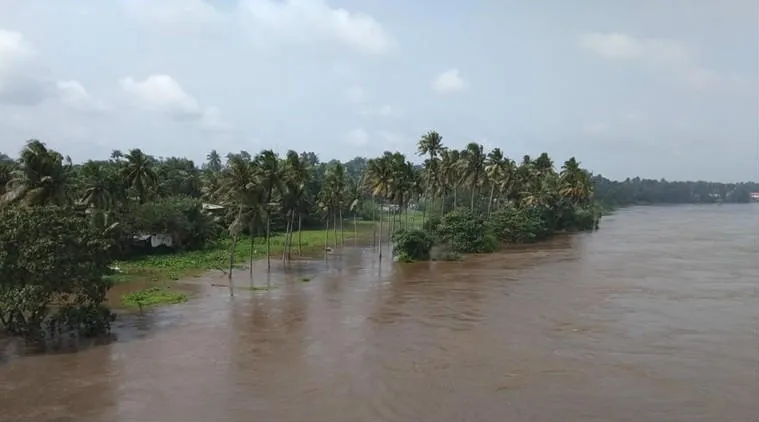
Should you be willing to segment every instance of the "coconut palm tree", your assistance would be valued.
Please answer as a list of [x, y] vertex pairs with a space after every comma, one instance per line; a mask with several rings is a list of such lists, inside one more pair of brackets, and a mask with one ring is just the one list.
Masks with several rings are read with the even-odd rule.
[[127, 186], [132, 188], [136, 191], [139, 203], [144, 204], [147, 198], [148, 192], [157, 185], [158, 178], [154, 168], [152, 157], [145, 154], [139, 149], [131, 149], [128, 154], [123, 157], [124, 163], [121, 174], [123, 179]]
[[69, 201], [69, 185], [72, 165], [70, 158], [61, 156], [58, 152], [48, 149], [40, 140], [29, 140], [22, 151], [18, 162], [18, 166], [11, 171], [9, 179], [5, 186], [5, 191], [0, 201], [6, 203], [13, 203], [20, 202], [26, 205], [62, 204]]
[[425, 181], [424, 198], [425, 202], [422, 217], [422, 225], [424, 225], [427, 207], [426, 200], [429, 194], [435, 194], [436, 169], [432, 167], [437, 167], [437, 157], [443, 149], [442, 136], [435, 131], [430, 131], [421, 137], [418, 143], [418, 155], [427, 155], [428, 159], [425, 164], [425, 168], [429, 171], [425, 171]]
[[475, 198], [478, 198], [484, 182], [486, 156], [482, 145], [473, 142], [468, 144], [462, 154], [461, 158], [462, 180], [463, 184], [469, 188], [471, 195], [471, 211], [474, 212]]
[[[283, 180], [285, 187], [285, 193], [283, 196], [283, 206], [287, 219], [287, 226], [285, 243], [285, 247], [283, 251], [283, 259], [289, 259], [292, 246], [292, 240], [296, 216], [297, 215], [298, 223], [299, 239], [301, 230], [302, 216], [301, 212], [306, 209], [307, 185], [310, 177], [310, 173], [307, 165], [301, 158], [297, 152], [290, 150], [287, 153], [284, 165], [283, 176]], [[299, 240], [299, 252], [300, 250], [300, 238]]]
[[[230, 286], [232, 282], [232, 274], [237, 241], [243, 227], [247, 225], [250, 229], [251, 241], [250, 271], [252, 284], [252, 257], [254, 233], [253, 228], [255, 222], [260, 216], [263, 206], [261, 186], [255, 164], [238, 154], [229, 156], [227, 164], [219, 179], [219, 187], [215, 195], [226, 206], [229, 211], [234, 213], [233, 222], [228, 229], [232, 240], [232, 247], [230, 253], [230, 261], [228, 274]], [[230, 295], [234, 290], [230, 287]]]
[[212, 172], [219, 172], [223, 169], [221, 157], [214, 148], [206, 157], [206, 162], [203, 166], [205, 170]]
[[[461, 185], [461, 167], [460, 163], [461, 157], [461, 153], [457, 150], [452, 150], [444, 149], [441, 153], [441, 158], [440, 173], [441, 177], [440, 190], [441, 197], [444, 199], [449, 192], [453, 192], [453, 208], [458, 208], [458, 190]], [[445, 213], [444, 202], [441, 208], [441, 213]]]
[[90, 208], [103, 211], [110, 210], [115, 201], [115, 196], [119, 187], [117, 181], [112, 177], [112, 173], [102, 164], [94, 161], [88, 161], [80, 168], [80, 176], [82, 179], [82, 196], [80, 202]]
[[592, 196], [592, 183], [590, 175], [587, 171], [581, 168], [575, 157], [572, 157], [564, 163], [561, 170], [559, 179], [560, 185], [559, 192], [562, 196], [579, 204], [584, 205], [588, 203]]
[[283, 179], [283, 168], [277, 155], [271, 150], [264, 150], [255, 159], [259, 175], [259, 180], [265, 193], [266, 221], [266, 242], [267, 264], [267, 269], [269, 272], [271, 267], [270, 254], [271, 224], [271, 215], [273, 207], [277, 205], [273, 200], [275, 194], [282, 194], [285, 190]]
[[345, 195], [347, 183], [347, 177], [345, 167], [339, 162], [330, 166], [325, 174], [324, 181], [323, 191], [325, 195], [324, 200], [328, 204], [333, 220], [333, 231], [335, 235], [335, 247], [337, 244], [337, 222], [340, 221], [341, 239], [341, 246], [344, 242], [342, 213], [345, 203]]
[[[389, 197], [393, 179], [393, 173], [390, 161], [392, 157], [391, 154], [386, 152], [382, 157], [369, 160], [367, 164], [367, 168], [364, 181], [367, 188], [371, 193], [373, 197], [380, 199], [381, 203]], [[380, 214], [379, 225], [379, 259], [381, 262], [382, 256], [382, 234], [383, 218]]]
[[499, 148], [495, 148], [489, 153], [488, 153], [485, 165], [485, 174], [487, 177], [488, 184], [490, 185], [490, 191], [487, 208], [487, 215], [490, 216], [495, 193], [498, 186], [506, 178], [505, 169], [507, 160], [504, 157], [502, 152]]
[[357, 220], [358, 214], [358, 210], [360, 209], [364, 196], [363, 188], [364, 184], [363, 180], [360, 177], [355, 179], [351, 179], [346, 188], [345, 197], [348, 204], [348, 209], [352, 214], [354, 229], [354, 245], [358, 240]]

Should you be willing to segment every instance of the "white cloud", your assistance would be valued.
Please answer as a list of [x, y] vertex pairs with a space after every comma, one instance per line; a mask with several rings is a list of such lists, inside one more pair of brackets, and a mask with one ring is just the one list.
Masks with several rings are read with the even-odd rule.
[[366, 95], [363, 89], [359, 86], [353, 86], [347, 90], [346, 95], [347, 100], [353, 103], [363, 103], [366, 99]]
[[384, 105], [377, 108], [370, 109], [366, 109], [359, 112], [360, 115], [368, 116], [389, 117], [398, 117], [400, 113], [396, 109], [389, 105]]
[[453, 68], [443, 72], [434, 78], [432, 82], [432, 89], [439, 93], [450, 93], [462, 91], [466, 88], [466, 83], [460, 75], [459, 69]]
[[365, 146], [369, 144], [370, 138], [368, 133], [362, 129], [355, 129], [346, 134], [345, 140], [347, 144], [354, 146], [361, 147]]
[[240, 5], [243, 22], [253, 33], [254, 39], [258, 42], [268, 42], [274, 37], [295, 43], [304, 44], [320, 43], [325, 41], [337, 43], [349, 49], [366, 54], [386, 54], [394, 48], [395, 42], [385, 29], [372, 17], [362, 13], [350, 12], [345, 9], [331, 7], [323, 0], [241, 0]]
[[220, 111], [218, 107], [212, 106], [205, 109], [200, 122], [201, 124], [201, 128], [207, 131], [212, 132], [226, 132], [231, 130], [231, 125], [227, 121], [223, 119]]
[[579, 43], [582, 48], [586, 50], [611, 60], [641, 60], [660, 65], [681, 65], [691, 62], [691, 52], [686, 46], [673, 40], [652, 38], [637, 38], [626, 34], [616, 33], [588, 33], [580, 36]]
[[203, 0], [121, 0], [127, 13], [139, 22], [161, 26], [170, 29], [192, 29], [222, 22], [225, 16], [211, 5]]
[[384, 148], [397, 148], [402, 146], [406, 146], [410, 145], [408, 140], [413, 138], [396, 132], [388, 131], [379, 131], [377, 135], [380, 141]]
[[12, 69], [12, 67], [31, 58], [35, 55], [34, 49], [26, 42], [21, 34], [17, 32], [4, 30], [0, 29], [0, 72], [6, 72]]
[[178, 120], [191, 119], [199, 119], [202, 115], [202, 111], [196, 99], [185, 92], [179, 84], [171, 76], [163, 74], [154, 74], [141, 81], [136, 81], [131, 77], [122, 78], [119, 83], [123, 91], [145, 108], [152, 111], [165, 113]]
[[33, 46], [26, 41], [21, 33], [0, 29], [0, 103], [5, 103], [19, 105], [34, 105], [48, 98], [53, 93], [53, 86], [38, 63], [37, 54]]
[[700, 67], [695, 60], [693, 52], [685, 45], [674, 40], [659, 38], [638, 38], [627, 34], [617, 33], [588, 33], [580, 36], [578, 42], [580, 48], [594, 54], [609, 60], [618, 61], [640, 62], [666, 72], [695, 89], [700, 91], [725, 89], [726, 84], [734, 84], [740, 82], [723, 77], [713, 70]]
[[78, 110], [87, 111], [105, 111], [108, 107], [101, 101], [91, 96], [80, 82], [75, 80], [71, 80], [69, 81], [58, 81], [56, 85], [60, 102], [65, 105]]
[[50, 72], [46, 70], [34, 47], [26, 41], [21, 33], [0, 29], [0, 103], [15, 105], [34, 106], [48, 100], [59, 101], [62, 105], [81, 111], [102, 111], [106, 109], [105, 105], [100, 101], [90, 96], [80, 82], [73, 80], [55, 82]]
[[203, 108], [195, 98], [184, 91], [180, 84], [169, 75], [161, 74], [154, 74], [141, 81], [137, 81], [130, 77], [122, 78], [119, 83], [123, 91], [139, 106], [147, 110], [167, 115], [178, 121], [198, 121], [202, 128], [208, 130], [228, 130], [229, 126], [222, 120], [220, 110], [213, 106]]

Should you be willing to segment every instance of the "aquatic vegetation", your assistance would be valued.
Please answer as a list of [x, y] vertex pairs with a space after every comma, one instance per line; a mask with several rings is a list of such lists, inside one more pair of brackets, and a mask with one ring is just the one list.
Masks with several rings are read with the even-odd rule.
[[122, 296], [122, 303], [127, 306], [138, 307], [142, 313], [144, 307], [152, 306], [160, 304], [176, 304], [186, 302], [188, 298], [186, 294], [184, 293], [173, 291], [167, 287], [160, 287], [156, 286], [126, 294]]

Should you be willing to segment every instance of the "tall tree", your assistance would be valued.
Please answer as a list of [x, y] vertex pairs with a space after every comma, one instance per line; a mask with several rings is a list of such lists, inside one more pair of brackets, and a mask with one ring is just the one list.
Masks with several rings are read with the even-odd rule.
[[467, 145], [461, 156], [462, 182], [469, 188], [471, 196], [471, 211], [474, 212], [475, 204], [475, 199], [479, 198], [480, 190], [484, 184], [485, 164], [486, 156], [482, 145], [472, 142]]
[[418, 143], [418, 155], [428, 155], [425, 165], [428, 171], [425, 172], [424, 200], [425, 200], [422, 217], [422, 226], [424, 226], [424, 221], [426, 216], [427, 206], [426, 200], [430, 194], [434, 195], [436, 186], [436, 181], [438, 156], [443, 149], [442, 138], [438, 132], [434, 131], [430, 131], [421, 137]]
[[122, 171], [122, 175], [123, 179], [127, 185], [135, 190], [140, 204], [144, 204], [147, 199], [148, 193], [157, 185], [158, 177], [154, 169], [153, 159], [149, 156], [145, 154], [139, 149], [132, 149], [124, 158], [125, 162]]
[[[367, 187], [374, 197], [382, 201], [388, 199], [393, 180], [393, 173], [390, 161], [392, 157], [391, 154], [386, 152], [382, 157], [369, 160], [367, 166], [367, 171], [365, 181]], [[381, 262], [382, 256], [382, 236], [383, 216], [380, 214], [379, 225], [379, 259]], [[380, 208], [381, 210], [385, 207], [381, 201]]]
[[256, 161], [261, 185], [265, 195], [266, 223], [266, 242], [267, 264], [267, 270], [271, 269], [271, 259], [270, 255], [271, 249], [271, 215], [276, 204], [273, 200], [275, 194], [282, 194], [285, 188], [283, 182], [282, 167], [278, 156], [271, 150], [264, 150], [256, 157]]
[[20, 155], [17, 167], [10, 172], [10, 179], [6, 184], [2, 202], [9, 203], [21, 202], [27, 205], [63, 204], [69, 201], [69, 187], [72, 164], [70, 158], [65, 158], [57, 152], [48, 148], [40, 140], [29, 140]]

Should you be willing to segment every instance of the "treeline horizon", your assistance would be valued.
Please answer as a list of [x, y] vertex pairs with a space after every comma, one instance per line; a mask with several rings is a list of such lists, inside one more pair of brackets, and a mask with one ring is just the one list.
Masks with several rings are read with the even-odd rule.
[[[602, 174], [594, 174], [590, 171], [595, 189], [595, 199], [609, 206], [645, 205], [650, 204], [686, 204], [726, 202], [737, 203], [751, 202], [750, 193], [759, 191], [759, 181], [728, 182], [716, 182], [705, 180], [672, 180], [664, 178], [628, 177], [624, 179], [614, 179], [606, 177]], [[209, 152], [204, 163], [186, 157], [174, 156], [167, 157], [144, 154], [146, 158], [159, 166], [163, 164], [174, 168], [178, 167], [191, 174], [193, 169], [199, 173], [205, 170], [216, 169], [219, 165], [223, 166], [221, 155], [214, 149]], [[298, 153], [313, 166], [323, 165], [330, 166], [340, 162], [345, 167], [349, 176], [358, 177], [366, 171], [367, 162], [372, 158], [359, 156], [346, 161], [335, 159], [323, 161], [317, 153], [310, 151], [306, 151]], [[5, 187], [10, 180], [12, 171], [19, 166], [20, 154], [17, 158], [0, 151], [0, 196], [5, 192]], [[112, 163], [125, 156], [121, 150], [114, 150], [108, 159], [89, 159], [79, 163], [72, 162], [68, 156], [61, 155], [62, 161], [75, 169], [80, 169], [89, 163], [107, 164]], [[253, 157], [246, 149], [238, 152], [229, 152], [222, 157], [227, 160], [236, 155], [249, 158]], [[421, 163], [411, 163], [419, 170], [425, 166], [423, 159]], [[30, 139], [27, 144], [38, 140]], [[142, 153], [142, 149], [136, 148], [131, 150], [138, 150]], [[50, 151], [61, 154], [51, 148]], [[269, 149], [279, 156], [278, 152]]]
[[[716, 185], [736, 186], [737, 185], [755, 185], [759, 186], [759, 177], [755, 180], [721, 181], [715, 181], [707, 179], [675, 179], [662, 177], [658, 178], [647, 176], [627, 176], [623, 178], [618, 178], [608, 177], [600, 173], [596, 174], [591, 172], [594, 178], [602, 178], [608, 181], [622, 183], [631, 181], [665, 183], [704, 183]], [[365, 157], [358, 155], [348, 160], [341, 160], [333, 158], [323, 162], [321, 154], [310, 151], [304, 151], [300, 153], [312, 155], [317, 159], [319, 163], [330, 164], [338, 162], [345, 164], [355, 161], [368, 160], [372, 157], [367, 156]], [[160, 162], [170, 159], [177, 159], [186, 160], [192, 162], [198, 170], [203, 170], [205, 162], [199, 165], [195, 164], [201, 161], [199, 160], [175, 155], [169, 156], [147, 154], [147, 156]], [[72, 166], [81, 166], [89, 162], [105, 162], [114, 157], [114, 153], [123, 155], [123, 150], [119, 149], [113, 149], [109, 158], [89, 158], [82, 161], [77, 161], [71, 160]], [[12, 155], [0, 150], [0, 163], [16, 161], [20, 158], [20, 154]], [[238, 152], [229, 152], [222, 157], [227, 158], [231, 155], [235, 154], [252, 155], [248, 150], [241, 150]], [[278, 155], [284, 155], [287, 151], [278, 151], [272, 148], [271, 150]], [[423, 159], [418, 163], [412, 163], [418, 167], [423, 167]], [[31, 139], [27, 142], [37, 139]], [[213, 149], [210, 151], [217, 151]]]

